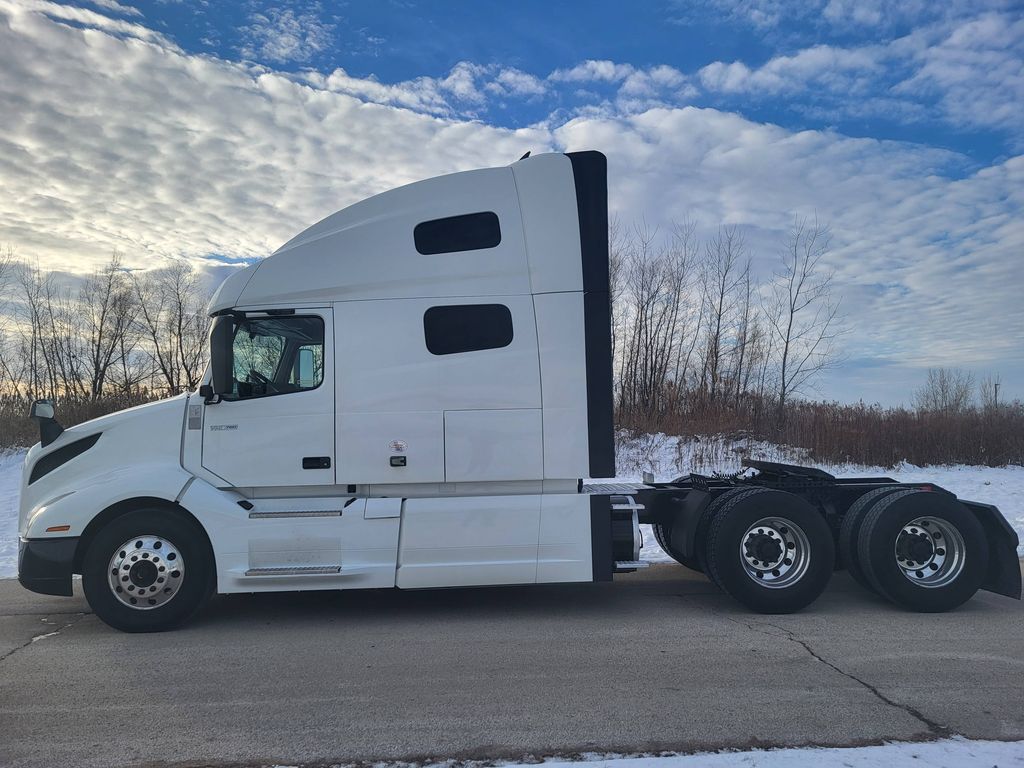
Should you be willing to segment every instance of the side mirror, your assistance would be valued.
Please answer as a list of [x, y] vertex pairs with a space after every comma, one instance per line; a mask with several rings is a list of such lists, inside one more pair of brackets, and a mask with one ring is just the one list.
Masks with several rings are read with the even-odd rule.
[[[234, 389], [233, 366], [234, 317], [227, 315], [223, 315], [215, 318], [210, 331], [210, 348], [212, 392], [210, 394], [219, 396], [232, 394]], [[210, 402], [212, 398], [206, 396], [201, 390], [200, 394]]]
[[48, 399], [38, 399], [33, 402], [30, 411], [30, 418], [37, 419], [53, 419], [55, 415], [55, 409], [53, 401]]
[[41, 443], [44, 448], [56, 440], [65, 429], [55, 420], [55, 409], [53, 401], [48, 399], [38, 399], [33, 402], [30, 409], [30, 417], [39, 421]]
[[299, 348], [295, 363], [295, 377], [297, 385], [302, 389], [314, 387], [314, 354], [312, 349], [308, 347]]

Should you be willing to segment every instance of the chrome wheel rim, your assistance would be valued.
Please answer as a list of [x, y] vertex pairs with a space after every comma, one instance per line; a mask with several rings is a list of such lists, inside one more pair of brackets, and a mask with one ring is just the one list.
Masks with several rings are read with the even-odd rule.
[[177, 547], [166, 538], [152, 535], [141, 535], [128, 540], [115, 551], [108, 564], [108, 584], [113, 595], [123, 605], [136, 610], [152, 610], [166, 604], [179, 592], [185, 576], [185, 563]]
[[966, 546], [958, 529], [946, 520], [929, 516], [923, 516], [906, 523], [897, 536], [894, 549], [896, 561], [904, 577], [916, 585], [927, 588], [936, 588], [948, 585], [957, 579], [962, 572], [965, 564]]
[[792, 521], [781, 517], [767, 517], [759, 520], [749, 527], [741, 539], [739, 548], [741, 561], [749, 578], [765, 588], [779, 589], [789, 587], [801, 579], [808, 570], [811, 556], [809, 541], [803, 530]]

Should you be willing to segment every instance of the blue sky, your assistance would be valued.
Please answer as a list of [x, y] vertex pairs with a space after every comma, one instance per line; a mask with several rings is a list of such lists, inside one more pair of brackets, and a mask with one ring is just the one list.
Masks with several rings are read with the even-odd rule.
[[[977, 18], [985, 4], [842, 2], [668, 2], [550, 2], [534, 0], [512, 3], [418, 3], [405, 0], [342, 3], [160, 2], [135, 3], [151, 23], [188, 51], [244, 59], [285, 71], [343, 69], [354, 77], [397, 83], [421, 77], [443, 78], [462, 62], [500, 69], [514, 69], [542, 79], [590, 60], [624, 63], [643, 69], [664, 65], [690, 76], [717, 62], [740, 62], [754, 70], [778, 58], [824, 48], [849, 51], [892, 44], [930, 30], [943, 30], [948, 20]], [[848, 135], [917, 142], [953, 150], [981, 164], [1009, 155], [1022, 136], [980, 125], [965, 126], [948, 120], [925, 119], [939, 112], [940, 91], [925, 89], [904, 99], [921, 112], [913, 117], [896, 110], [858, 110], [858, 95], [810, 86], [787, 94], [740, 92], [667, 86], [658, 96], [669, 103], [737, 109], [752, 118], [796, 129], [832, 128]], [[541, 93], [527, 93], [527, 98], [497, 99], [482, 105], [455, 102], [464, 114], [503, 126], [523, 126], [548, 117], [555, 110], [576, 110], [616, 95], [615, 81], [555, 81]], [[862, 93], [864, 101], [883, 96], [907, 77], [906, 67], [896, 63], [876, 73]], [[995, 2], [990, 9], [1012, 11], [1011, 3]]]
[[265, 256], [299, 230], [342, 206], [393, 186], [440, 173], [508, 163], [526, 151], [600, 149], [609, 156], [611, 208], [626, 226], [642, 219], [665, 233], [680, 218], [691, 218], [706, 237], [722, 222], [742, 228], [758, 273], [768, 275], [794, 216], [818, 216], [833, 228], [830, 258], [851, 330], [843, 342], [848, 361], [823, 379], [820, 396], [904, 403], [932, 364], [1003, 374], [1005, 395], [1024, 397], [1024, 281], [1019, 266], [1024, 257], [1024, 10], [1007, 0], [801, 0], [700, 0], [696, 2], [577, 3], [307, 2], [263, 3], [0, 0], [0, 187], [0, 242], [21, 256], [72, 274], [85, 274], [118, 250], [130, 266], [156, 266], [171, 258], [187, 258], [218, 276], [232, 264]]

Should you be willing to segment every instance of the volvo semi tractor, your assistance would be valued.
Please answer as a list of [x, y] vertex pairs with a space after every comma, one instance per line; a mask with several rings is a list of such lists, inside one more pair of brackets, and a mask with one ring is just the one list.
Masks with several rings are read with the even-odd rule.
[[669, 482], [610, 484], [592, 480], [615, 477], [606, 161], [598, 151], [526, 157], [510, 166], [457, 173], [404, 186], [345, 208], [303, 231], [266, 259], [229, 275], [211, 300], [210, 367], [198, 391], [61, 429], [50, 400], [33, 404], [42, 439], [27, 454], [21, 487], [19, 577], [23, 586], [43, 594], [71, 595], [74, 573], [95, 615], [121, 631], [160, 631], [188, 619], [212, 593], [391, 588], [410, 589], [603, 581], [642, 568], [640, 523], [650, 523], [662, 548], [683, 565], [699, 570], [754, 612], [798, 611], [821, 595], [838, 561], [865, 587], [913, 611], [941, 611], [956, 607], [981, 589], [1020, 598], [1017, 535], [994, 506], [963, 500], [933, 484], [904, 484], [885, 477], [838, 479], [816, 469], [756, 462], [742, 475], [726, 478], [692, 475]]

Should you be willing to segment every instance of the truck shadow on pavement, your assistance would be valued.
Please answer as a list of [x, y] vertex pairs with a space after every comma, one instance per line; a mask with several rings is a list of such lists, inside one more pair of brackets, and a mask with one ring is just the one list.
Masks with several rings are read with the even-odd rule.
[[[799, 613], [773, 617], [752, 613], [727, 596], [700, 574], [679, 566], [665, 564], [638, 573], [618, 576], [613, 583], [597, 583], [474, 587], [416, 590], [389, 589], [340, 591], [336, 590], [217, 595], [188, 626], [195, 627], [239, 623], [343, 621], [348, 626], [415, 620], [443, 622], [450, 619], [483, 621], [509, 619], [578, 621], [583, 620], [636, 621], [638, 615], [663, 615], [666, 608], [674, 607], [682, 617], [699, 611], [704, 621], [717, 615], [723, 621], [750, 620], [792, 621], [797, 618], [838, 621], [848, 618], [859, 621], [871, 614], [875, 621], [938, 615], [908, 613], [879, 596], [860, 588], [844, 570], [835, 572], [825, 593], [813, 604]], [[1018, 602], [986, 593], [981, 593], [952, 613], [958, 616], [1004, 611]]]

